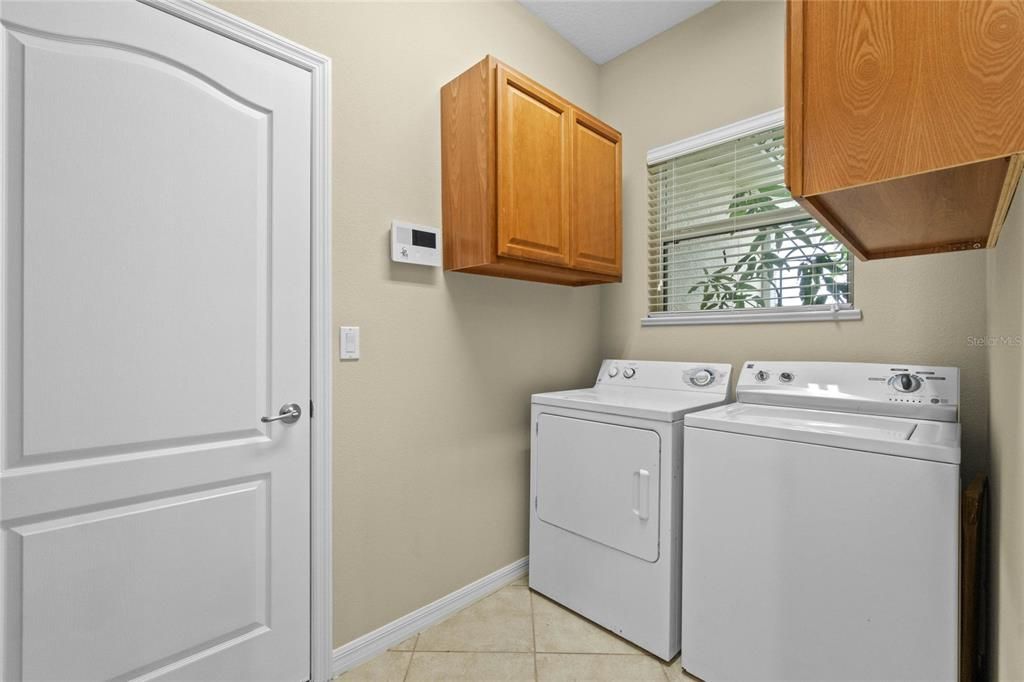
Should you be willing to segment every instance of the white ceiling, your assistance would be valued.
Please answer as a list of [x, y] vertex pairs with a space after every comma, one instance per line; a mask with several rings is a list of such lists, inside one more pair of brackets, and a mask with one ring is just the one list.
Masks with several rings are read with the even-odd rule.
[[717, 0], [520, 0], [518, 1], [597, 64], [603, 64], [716, 3]]

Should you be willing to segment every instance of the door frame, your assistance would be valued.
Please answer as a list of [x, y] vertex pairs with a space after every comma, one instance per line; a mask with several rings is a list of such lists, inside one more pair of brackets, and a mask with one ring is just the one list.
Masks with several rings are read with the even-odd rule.
[[331, 410], [333, 358], [331, 284], [331, 59], [200, 0], [136, 0], [307, 71], [311, 74], [311, 162], [310, 175], [311, 221], [310, 344], [311, 356], [310, 397], [312, 404], [310, 415], [310, 682], [331, 681], [333, 604], [332, 593], [332, 457]]

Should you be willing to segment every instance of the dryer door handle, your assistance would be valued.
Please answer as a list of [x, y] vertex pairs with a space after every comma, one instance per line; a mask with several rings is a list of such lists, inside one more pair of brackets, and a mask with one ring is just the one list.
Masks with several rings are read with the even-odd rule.
[[640, 469], [633, 472], [633, 513], [642, 521], [648, 520], [650, 516], [650, 472], [645, 469]]

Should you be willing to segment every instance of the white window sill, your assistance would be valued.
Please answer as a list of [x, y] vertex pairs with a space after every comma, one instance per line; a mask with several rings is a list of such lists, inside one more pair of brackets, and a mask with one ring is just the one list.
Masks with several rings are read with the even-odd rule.
[[642, 327], [699, 325], [802, 322], [831, 322], [857, 320], [862, 320], [861, 310], [854, 308], [831, 310], [827, 309], [807, 310], [790, 310], [779, 308], [774, 310], [758, 311], [713, 311], [671, 314], [667, 313], [657, 314], [642, 319], [641, 323]]

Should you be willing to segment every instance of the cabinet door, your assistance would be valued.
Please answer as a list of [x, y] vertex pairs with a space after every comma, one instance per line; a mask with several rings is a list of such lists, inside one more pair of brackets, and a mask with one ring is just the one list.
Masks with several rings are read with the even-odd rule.
[[576, 269], [605, 274], [621, 275], [621, 134], [585, 113], [574, 110], [572, 117], [572, 202], [571, 219], [572, 251], [571, 266]]
[[842, 2], [795, 1], [789, 4], [788, 107], [795, 114], [791, 132], [802, 138], [802, 152], [786, 157], [802, 165], [797, 191], [804, 197], [1010, 155], [1024, 150], [1024, 119], [1019, 109], [1024, 90], [1024, 60], [1020, 49], [1024, 38], [1024, 3], [995, 0], [972, 0], [968, 2], [902, 2], [898, 0], [854, 0]]
[[568, 103], [542, 87], [502, 65], [497, 66], [498, 109], [497, 113], [498, 199], [498, 255], [566, 266], [570, 264], [570, 194], [569, 161], [571, 110]]

